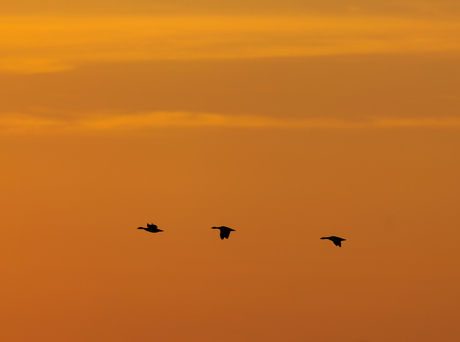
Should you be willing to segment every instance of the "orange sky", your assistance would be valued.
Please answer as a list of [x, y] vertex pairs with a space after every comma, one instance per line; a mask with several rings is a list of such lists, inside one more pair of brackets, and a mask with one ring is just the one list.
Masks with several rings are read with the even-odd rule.
[[[102, 342], [234, 342], [335, 342], [450, 342], [458, 338], [460, 259], [458, 255], [460, 147], [460, 7], [455, 1], [384, 1], [371, 5], [364, 1], [193, 1], [174, 0], [165, 5], [155, 1], [98, 1], [80, 1], [78, 6], [62, 1], [0, 3], [0, 214], [3, 230], [0, 242], [1, 295], [0, 340], [11, 342]], [[237, 230], [224, 242], [211, 227], [224, 225]], [[154, 235], [135, 229], [152, 221], [165, 231]], [[341, 249], [319, 237], [337, 235], [346, 239]]]

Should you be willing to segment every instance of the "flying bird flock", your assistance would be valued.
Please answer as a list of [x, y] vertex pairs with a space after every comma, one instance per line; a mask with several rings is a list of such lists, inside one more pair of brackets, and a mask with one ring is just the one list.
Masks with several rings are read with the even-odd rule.
[[[223, 239], [228, 239], [231, 232], [236, 230], [225, 226], [221, 226], [219, 227], [213, 227], [210, 229], [219, 229], [220, 231], [220, 237], [223, 241]], [[136, 229], [141, 229], [151, 233], [155, 233], [162, 232], [164, 231], [160, 229], [158, 229], [157, 225], [147, 223], [147, 228], [143, 227], [139, 227]], [[345, 239], [335, 236], [330, 236], [328, 237], [322, 237], [319, 239], [328, 239], [332, 241], [336, 246], [341, 247], [341, 242], [346, 240]]]

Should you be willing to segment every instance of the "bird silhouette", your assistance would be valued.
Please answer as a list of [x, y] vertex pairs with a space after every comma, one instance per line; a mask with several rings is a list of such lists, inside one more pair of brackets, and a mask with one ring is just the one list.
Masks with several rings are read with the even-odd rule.
[[220, 238], [222, 239], [226, 238], [227, 240], [229, 237], [229, 235], [231, 231], [235, 231], [234, 229], [224, 226], [220, 226], [222, 227], [212, 227], [212, 229], [219, 229], [220, 231]]
[[332, 241], [335, 245], [341, 247], [341, 241], [345, 241], [345, 239], [335, 236], [331, 236], [329, 237], [323, 237], [320, 239], [328, 239]]
[[142, 229], [152, 233], [162, 232], [164, 230], [158, 229], [157, 225], [147, 223], [147, 228], [143, 227], [139, 227], [136, 229]]

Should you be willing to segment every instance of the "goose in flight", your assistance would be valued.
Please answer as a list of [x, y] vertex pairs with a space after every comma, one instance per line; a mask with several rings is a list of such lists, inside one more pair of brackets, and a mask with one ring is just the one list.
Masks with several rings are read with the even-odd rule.
[[339, 237], [333, 236], [329, 236], [331, 237], [323, 237], [320, 239], [328, 239], [332, 241], [335, 245], [341, 247], [341, 241], [345, 241], [345, 239]]
[[149, 232], [154, 233], [161, 232], [164, 230], [158, 229], [157, 225], [147, 223], [147, 228], [143, 227], [139, 227], [136, 229], [143, 229]]
[[222, 239], [226, 238], [227, 240], [229, 237], [229, 235], [231, 231], [235, 231], [234, 229], [224, 226], [220, 226], [222, 227], [212, 227], [212, 229], [219, 229], [220, 231], [220, 238]]

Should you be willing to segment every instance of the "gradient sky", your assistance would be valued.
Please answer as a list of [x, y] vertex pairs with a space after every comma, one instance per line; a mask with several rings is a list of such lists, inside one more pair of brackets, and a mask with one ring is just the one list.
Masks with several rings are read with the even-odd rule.
[[[0, 215], [3, 232], [0, 242], [1, 297], [0, 340], [11, 342], [150, 342], [333, 342], [451, 342], [459, 337], [460, 283], [458, 246], [460, 219], [460, 6], [457, 1], [299, 1], [295, 0], [191, 1], [41, 1], [0, 2]], [[211, 227], [224, 225], [237, 230], [224, 242]], [[153, 234], [135, 229], [151, 221], [165, 232]], [[337, 235], [346, 239], [341, 249], [319, 237]]]

